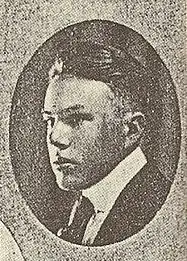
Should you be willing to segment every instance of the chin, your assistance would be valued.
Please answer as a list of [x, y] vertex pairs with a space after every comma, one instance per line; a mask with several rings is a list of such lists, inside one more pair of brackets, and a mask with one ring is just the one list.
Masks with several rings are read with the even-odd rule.
[[90, 182], [86, 181], [81, 175], [81, 170], [79, 173], [76, 169], [76, 171], [68, 171], [68, 169], [61, 171], [60, 172], [57, 168], [53, 168], [53, 171], [55, 175], [57, 184], [58, 185], [60, 189], [68, 191], [80, 191], [87, 188], [91, 186]]
[[60, 189], [68, 191], [78, 191], [82, 190], [82, 187], [77, 178], [70, 176], [71, 175], [65, 176], [61, 174], [61, 175], [60, 179], [59, 176], [56, 175], [56, 179], [57, 185], [58, 185]]

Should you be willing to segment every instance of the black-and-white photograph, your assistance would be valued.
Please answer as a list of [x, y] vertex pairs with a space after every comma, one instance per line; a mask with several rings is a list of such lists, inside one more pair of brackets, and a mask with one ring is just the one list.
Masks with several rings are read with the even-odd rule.
[[[151, 25], [151, 16], [146, 17], [147, 11], [155, 15], [159, 5], [165, 7], [160, 1], [153, 1], [154, 7], [147, 1], [128, 3], [126, 1], [99, 3], [100, 8], [97, 12], [97, 4], [79, 1], [79, 5], [65, 1], [35, 3], [23, 4], [17, 0], [18, 5], [4, 5], [4, 23], [8, 18], [9, 9], [19, 19], [19, 10], [29, 21], [34, 23], [35, 27], [14, 23], [14, 17], [7, 25], [5, 30], [3, 56], [4, 61], [1, 104], [2, 110], [2, 211], [1, 219], [2, 249], [2, 260], [140, 260], [185, 260], [184, 238], [185, 230], [184, 184], [183, 127], [185, 89], [182, 80], [184, 76], [182, 54], [183, 42], [179, 40], [174, 44], [166, 34], [180, 29], [176, 23], [184, 10], [177, 8], [179, 1], [173, 6], [168, 0], [168, 15], [176, 10], [174, 27], [163, 9], [159, 9], [163, 17], [160, 23], [163, 27], [157, 25], [155, 16], [155, 24]], [[9, 30], [15, 35], [10, 29], [13, 23], [21, 32], [20, 44], [16, 39], [8, 37]], [[40, 18], [38, 30], [33, 16]], [[81, 18], [86, 9], [89, 10], [85, 18]], [[105, 7], [109, 15], [112, 11], [112, 16], [105, 16]], [[164, 14], [167, 19], [167, 27], [164, 22]], [[128, 17], [127, 21], [123, 18], [124, 13]], [[74, 10], [78, 5], [81, 11]], [[166, 52], [162, 52], [162, 43]], [[43, 12], [42, 7], [49, 11]], [[119, 13], [121, 18], [117, 19]]]

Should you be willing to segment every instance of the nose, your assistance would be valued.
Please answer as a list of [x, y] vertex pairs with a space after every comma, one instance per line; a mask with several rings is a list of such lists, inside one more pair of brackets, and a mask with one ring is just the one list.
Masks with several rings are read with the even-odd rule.
[[54, 126], [52, 129], [50, 136], [49, 136], [51, 144], [52, 144], [62, 150], [64, 150], [68, 148], [70, 146], [71, 142], [71, 127], [66, 124], [65, 125], [62, 121], [58, 121]]

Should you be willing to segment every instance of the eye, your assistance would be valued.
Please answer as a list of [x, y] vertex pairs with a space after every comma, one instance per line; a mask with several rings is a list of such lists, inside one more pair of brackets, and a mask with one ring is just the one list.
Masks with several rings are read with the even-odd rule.
[[47, 121], [47, 124], [51, 127], [53, 127], [55, 122], [55, 117], [51, 115], [49, 115], [45, 113], [43, 113], [43, 119], [46, 123]]
[[63, 120], [65, 124], [69, 124], [72, 128], [75, 128], [81, 126], [84, 121], [91, 121], [93, 120], [93, 116], [91, 114], [85, 113], [75, 113], [73, 114], [72, 114], [68, 116]]
[[74, 114], [69, 116], [65, 119], [64, 118], [64, 123], [65, 123], [69, 125], [73, 128], [74, 128], [81, 125], [82, 124], [84, 120], [82, 116], [78, 114]]
[[53, 127], [55, 123], [55, 117], [50, 117], [47, 121], [47, 123], [51, 126], [49, 127]]

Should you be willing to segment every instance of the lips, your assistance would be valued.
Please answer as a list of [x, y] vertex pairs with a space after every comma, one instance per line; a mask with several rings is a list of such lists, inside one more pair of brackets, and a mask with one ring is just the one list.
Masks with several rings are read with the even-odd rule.
[[69, 159], [64, 157], [58, 157], [57, 161], [54, 161], [53, 163], [60, 166], [64, 166], [67, 165], [65, 166], [72, 165], [78, 165], [78, 162], [73, 159]]

